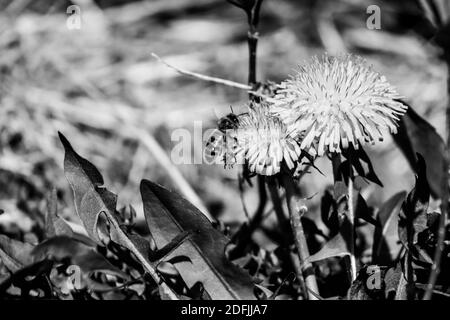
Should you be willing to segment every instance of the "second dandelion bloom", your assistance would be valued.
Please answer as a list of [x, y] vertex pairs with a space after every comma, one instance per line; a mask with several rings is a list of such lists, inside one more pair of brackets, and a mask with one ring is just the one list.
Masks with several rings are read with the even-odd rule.
[[396, 134], [398, 121], [408, 108], [397, 99], [403, 98], [397, 92], [395, 88], [388, 83], [385, 77], [374, 71], [362, 58], [349, 55], [338, 57], [325, 56], [313, 58], [311, 63], [299, 68], [296, 74], [281, 84], [271, 109], [286, 125], [290, 136], [301, 138], [301, 149], [315, 148], [319, 156], [327, 152], [341, 152], [341, 146], [346, 149], [351, 143], [356, 149], [361, 144], [372, 143], [383, 140], [383, 135], [386, 130]]
[[235, 131], [235, 135], [238, 147], [235, 150], [236, 157], [240, 157], [245, 158], [251, 172], [263, 175], [270, 176], [279, 173], [283, 162], [284, 162], [289, 169], [294, 169], [301, 156], [302, 152], [298, 142], [295, 138], [288, 135], [285, 125], [277, 117], [270, 114], [268, 105], [263, 103], [250, 105], [246, 114], [240, 116], [239, 124]]

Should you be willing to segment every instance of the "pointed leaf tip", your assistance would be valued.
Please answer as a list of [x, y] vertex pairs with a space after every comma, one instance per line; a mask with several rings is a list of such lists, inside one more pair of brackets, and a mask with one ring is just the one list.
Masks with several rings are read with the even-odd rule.
[[70, 142], [67, 139], [60, 131], [58, 131], [58, 135], [61, 142], [63, 146], [67, 151], [68, 147], [70, 149], [74, 149], [71, 146]]

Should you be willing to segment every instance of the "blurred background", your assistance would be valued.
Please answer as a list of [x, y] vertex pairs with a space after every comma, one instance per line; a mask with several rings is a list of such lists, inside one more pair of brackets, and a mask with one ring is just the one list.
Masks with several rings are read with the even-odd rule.
[[[99, 0], [59, 1], [53, 0], [0, 0], [0, 208], [5, 211], [0, 217], [0, 228], [12, 233], [16, 229], [26, 231], [32, 229], [35, 219], [43, 220], [46, 193], [55, 187], [64, 206], [62, 216], [76, 224], [69, 186], [63, 174], [63, 149], [58, 138], [58, 131], [64, 133], [78, 153], [93, 162], [103, 174], [107, 188], [119, 195], [120, 205], [132, 204], [142, 219], [139, 183], [142, 178], [153, 180], [177, 191], [181, 187], [172, 177], [178, 170], [213, 216], [233, 226], [247, 220], [240, 200], [237, 176], [239, 168], [228, 170], [219, 165], [187, 164], [173, 166], [160, 160], [169, 155], [177, 142], [170, 139], [175, 129], [184, 128], [192, 132], [196, 121], [201, 121], [203, 130], [215, 127], [218, 118], [230, 113], [230, 106], [239, 114], [248, 98], [247, 91], [198, 80], [181, 75], [152, 57], [152, 51], [176, 67], [246, 84], [248, 74], [247, 22], [244, 13], [224, 0], [159, 0], [145, 1]], [[259, 31], [257, 80], [281, 81], [293, 72], [294, 68], [315, 54], [351, 52], [363, 56], [398, 89], [408, 102], [444, 136], [444, 113], [446, 102], [446, 68], [440, 57], [440, 51], [429, 42], [429, 26], [422, 17], [415, 1], [336, 0], [265, 0], [262, 6]], [[405, 158], [390, 138], [375, 147], [367, 148], [376, 172], [386, 187], [363, 184], [363, 194], [369, 204], [377, 205], [395, 192], [411, 189], [415, 178]], [[318, 160], [317, 165], [324, 175], [315, 170], [301, 182], [305, 196], [313, 196], [308, 202], [310, 217], [315, 220], [324, 188], [332, 183], [330, 162]], [[366, 26], [368, 5], [377, 5], [381, 10], [381, 29], [371, 30]], [[66, 8], [75, 4], [81, 9], [81, 29], [68, 29], [67, 22], [71, 15]], [[245, 186], [244, 200], [249, 212], [253, 212], [257, 204], [256, 188]], [[202, 154], [202, 143], [191, 144], [193, 153]], [[257, 232], [254, 237], [261, 242], [267, 241], [265, 233]], [[269, 226], [276, 221], [269, 216], [264, 223]]]

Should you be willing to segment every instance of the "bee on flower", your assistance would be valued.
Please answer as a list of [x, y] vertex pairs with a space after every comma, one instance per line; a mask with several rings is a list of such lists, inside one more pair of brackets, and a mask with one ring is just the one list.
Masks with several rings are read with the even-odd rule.
[[287, 131], [291, 137], [301, 138], [300, 149], [315, 148], [320, 157], [326, 152], [341, 153], [341, 148], [348, 148], [350, 142], [356, 150], [359, 146], [368, 143], [373, 144], [377, 141], [382, 141], [384, 132], [396, 133], [398, 119], [407, 111], [407, 106], [399, 101], [402, 97], [397, 93], [396, 89], [387, 82], [386, 78], [373, 70], [364, 59], [351, 55], [336, 57], [325, 55], [319, 58], [315, 56], [310, 63], [300, 67], [295, 74], [281, 84], [272, 102], [271, 112], [280, 118], [287, 127]]
[[[233, 123], [233, 127], [229, 127], [224, 134], [228, 141], [225, 146], [222, 146], [223, 152], [221, 156], [230, 164], [241, 163], [248, 165], [250, 172], [267, 176], [271, 176], [280, 172], [283, 163], [285, 163], [288, 169], [295, 169], [296, 165], [303, 155], [299, 142], [292, 136], [288, 135], [287, 128], [279, 118], [270, 113], [267, 102], [249, 104], [247, 113], [236, 116]], [[313, 156], [315, 151], [311, 149], [311, 156]]]

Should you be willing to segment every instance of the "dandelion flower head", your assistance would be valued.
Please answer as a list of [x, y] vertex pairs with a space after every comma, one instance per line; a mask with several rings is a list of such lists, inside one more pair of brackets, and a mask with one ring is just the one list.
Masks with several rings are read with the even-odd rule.
[[373, 144], [377, 141], [382, 141], [384, 130], [396, 134], [398, 121], [408, 108], [398, 100], [402, 98], [392, 86], [387, 82], [386, 78], [373, 70], [364, 59], [350, 55], [335, 57], [325, 55], [320, 58], [314, 57], [310, 63], [300, 67], [295, 74], [281, 84], [273, 101], [272, 112], [284, 122], [290, 135], [296, 137], [301, 137], [301, 149], [315, 148], [319, 157], [327, 151], [332, 152], [341, 152], [341, 147], [346, 148], [351, 144], [356, 148], [361, 144], [369, 143]]
[[259, 174], [269, 176], [279, 173], [281, 169], [281, 165], [284, 161], [289, 169], [293, 169], [300, 158], [302, 152], [298, 142], [294, 137], [288, 135], [286, 127], [280, 119], [269, 112], [269, 107], [267, 103], [254, 103], [249, 105], [248, 112], [240, 117], [238, 128], [236, 130], [236, 136], [238, 147], [236, 153], [237, 157], [241, 156], [247, 160], [250, 171]]

